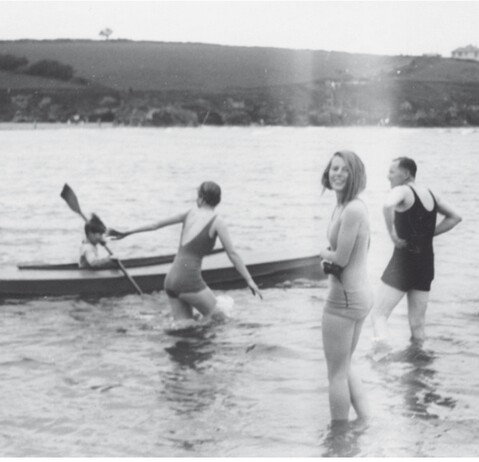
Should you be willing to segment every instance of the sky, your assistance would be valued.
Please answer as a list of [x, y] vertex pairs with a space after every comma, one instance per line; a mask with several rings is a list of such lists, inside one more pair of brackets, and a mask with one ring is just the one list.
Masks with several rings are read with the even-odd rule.
[[60, 38], [101, 40], [100, 31], [108, 28], [112, 30], [111, 39], [122, 39], [173, 42], [190, 42], [244, 46], [257, 46], [320, 50], [387, 55], [418, 55], [436, 53], [448, 57], [453, 49], [471, 44], [479, 46], [479, 1], [301, 1], [225, 1], [179, 1], [175, 0], [137, 1], [115, 1], [111, 0], [95, 1], [18, 1], [0, 0], [0, 40], [33, 39], [56, 39]]

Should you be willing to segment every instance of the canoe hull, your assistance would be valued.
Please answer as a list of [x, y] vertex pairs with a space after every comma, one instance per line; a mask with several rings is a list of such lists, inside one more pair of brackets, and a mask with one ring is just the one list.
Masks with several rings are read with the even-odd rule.
[[[74, 295], [85, 296], [101, 296], [129, 294], [136, 292], [130, 283], [119, 270], [81, 270], [77, 269], [63, 270], [47, 270], [17, 269], [8, 274], [0, 275], [0, 296], [20, 298], [27, 297], [58, 296]], [[270, 287], [278, 283], [301, 278], [316, 280], [324, 276], [320, 268], [318, 255], [311, 256], [263, 260], [257, 258], [253, 261], [245, 260], [248, 268], [256, 282], [263, 287]], [[226, 290], [245, 287], [245, 282], [223, 253], [205, 258], [202, 274], [205, 281], [212, 289]], [[172, 264], [161, 264], [144, 267], [131, 268], [129, 272], [143, 291], [149, 293], [163, 290], [164, 280]]]

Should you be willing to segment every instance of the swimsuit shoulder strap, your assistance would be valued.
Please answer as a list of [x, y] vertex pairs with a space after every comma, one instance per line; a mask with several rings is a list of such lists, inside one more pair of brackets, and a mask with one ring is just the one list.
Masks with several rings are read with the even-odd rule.
[[414, 188], [410, 185], [406, 185], [412, 190], [414, 197], [415, 201], [414, 202], [410, 208], [409, 210], [413, 209], [413, 207], [417, 206], [421, 206], [426, 210], [422, 202]]
[[412, 186], [408, 184], [407, 186], [411, 189], [415, 198], [415, 200], [419, 200], [419, 198], [416, 191], [415, 190]]
[[217, 217], [217, 215], [214, 215], [210, 220], [205, 226], [202, 231], [209, 231], [213, 223]]
[[[212, 224], [217, 217], [217, 215], [214, 215], [200, 231], [192, 238], [186, 243], [180, 245], [185, 246], [196, 240], [197, 240], [203, 235], [208, 233], [210, 229]], [[184, 241], [183, 240], [183, 233], [182, 233], [180, 242]]]
[[430, 193], [433, 200], [433, 206], [432, 210], [428, 210], [424, 205], [414, 188], [411, 187], [413, 186], [408, 185], [411, 189], [413, 192], [415, 199], [415, 203], [418, 203], [426, 212], [430, 213], [434, 212], [437, 206], [437, 203], [435, 197], [430, 189], [428, 189], [429, 194]]

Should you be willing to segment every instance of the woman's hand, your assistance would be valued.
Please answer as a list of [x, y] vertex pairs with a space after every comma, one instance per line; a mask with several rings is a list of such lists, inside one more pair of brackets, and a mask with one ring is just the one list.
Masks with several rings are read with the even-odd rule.
[[116, 230], [112, 228], [108, 228], [105, 234], [106, 236], [111, 238], [114, 240], [119, 240], [129, 235], [127, 232], [121, 232]]
[[331, 247], [329, 246], [327, 247], [325, 247], [320, 250], [319, 255], [321, 260], [328, 260], [328, 258], [326, 258], [326, 256], [330, 251], [331, 253]]
[[262, 301], [263, 297], [259, 289], [254, 281], [248, 281], [247, 283], [249, 288], [254, 296], [255, 296], [257, 295]]

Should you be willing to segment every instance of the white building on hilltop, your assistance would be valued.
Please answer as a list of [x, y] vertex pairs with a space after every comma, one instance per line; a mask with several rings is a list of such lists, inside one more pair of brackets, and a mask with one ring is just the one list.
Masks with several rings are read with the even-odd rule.
[[471, 45], [469, 45], [465, 47], [458, 48], [452, 51], [452, 57], [457, 59], [461, 59], [474, 60], [479, 61], [479, 48], [475, 46]]

